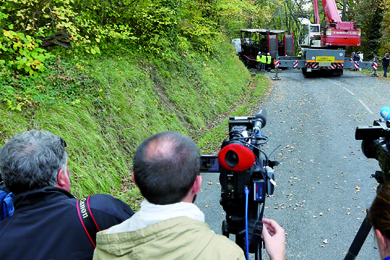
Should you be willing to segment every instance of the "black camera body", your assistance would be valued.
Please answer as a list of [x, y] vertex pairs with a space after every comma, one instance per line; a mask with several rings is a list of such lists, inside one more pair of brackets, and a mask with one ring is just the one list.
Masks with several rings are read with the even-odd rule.
[[[249, 148], [247, 150], [238, 154], [230, 149], [225, 156], [218, 155], [221, 167], [220, 170], [221, 197], [220, 203], [228, 215], [243, 217], [245, 213], [245, 186], [249, 189], [250, 202], [258, 203], [265, 201], [265, 194], [267, 189], [264, 177], [267, 173], [265, 172], [264, 163], [260, 156], [260, 143], [266, 141], [265, 137], [254, 132], [253, 129], [259, 119], [264, 121], [264, 118], [254, 117], [230, 117], [229, 122], [229, 137], [224, 140], [221, 146], [221, 151], [230, 145], [238, 145]], [[246, 152], [253, 154], [255, 159], [253, 164], [250, 168], [243, 170], [240, 169], [236, 170], [232, 167], [226, 167], [226, 165], [231, 166], [236, 163], [238, 167], [243, 160], [249, 160], [249, 156]], [[251, 160], [248, 164], [252, 164]], [[225, 168], [223, 163], [226, 163]], [[247, 164], [244, 168], [248, 166]]]
[[270, 160], [264, 151], [260, 147], [268, 141], [267, 137], [261, 134], [261, 130], [266, 124], [266, 110], [259, 110], [255, 116], [243, 117], [229, 117], [229, 136], [222, 143], [218, 156], [201, 156], [201, 171], [220, 172], [219, 178], [221, 186], [221, 196], [220, 203], [226, 213], [226, 219], [222, 224], [222, 233], [226, 236], [232, 234], [236, 234], [236, 243], [244, 249], [245, 245], [245, 217], [247, 217], [249, 238], [249, 251], [252, 253], [258, 253], [261, 244], [262, 218], [266, 195], [272, 195], [274, 190], [274, 176], [273, 167], [278, 165], [280, 162]]
[[368, 158], [373, 158], [377, 160], [382, 171], [377, 171], [374, 176], [380, 184], [390, 179], [390, 121], [384, 120], [376, 120], [373, 122], [373, 126], [361, 127], [357, 127], [355, 134], [355, 140], [362, 140], [362, 150], [364, 155]]

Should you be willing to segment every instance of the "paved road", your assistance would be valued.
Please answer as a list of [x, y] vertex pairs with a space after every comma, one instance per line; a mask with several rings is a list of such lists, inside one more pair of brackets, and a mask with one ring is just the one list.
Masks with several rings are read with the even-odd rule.
[[[265, 149], [268, 153], [277, 148], [271, 158], [282, 162], [275, 170], [277, 185], [274, 195], [266, 199], [265, 217], [275, 219], [284, 227], [287, 234], [287, 259], [343, 259], [375, 195], [376, 181], [369, 176], [380, 169], [376, 160], [372, 159], [368, 160], [362, 153], [360, 146], [362, 141], [355, 141], [355, 127], [372, 125], [373, 121], [379, 119], [379, 112], [382, 106], [390, 106], [390, 83], [380, 78], [375, 78], [347, 71], [342, 77], [316, 78], [304, 78], [299, 70], [285, 70], [280, 75], [282, 80], [276, 81], [271, 93], [261, 104], [261, 108], [267, 109], [268, 115], [267, 126], [261, 131], [269, 137], [269, 142]], [[206, 221], [216, 233], [221, 233], [221, 224], [224, 217], [224, 212], [219, 204], [220, 188], [217, 174], [203, 174], [204, 179], [203, 190], [199, 195], [198, 205], [205, 213]], [[380, 259], [372, 231], [367, 238], [357, 259]]]

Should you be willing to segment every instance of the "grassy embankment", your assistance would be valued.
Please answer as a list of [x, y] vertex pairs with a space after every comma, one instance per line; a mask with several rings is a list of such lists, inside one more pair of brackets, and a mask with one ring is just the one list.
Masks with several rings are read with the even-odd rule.
[[[136, 209], [141, 196], [130, 180], [133, 153], [138, 144], [147, 137], [160, 131], [171, 130], [179, 131], [192, 137], [198, 144], [203, 154], [210, 154], [218, 148], [228, 131], [227, 118], [231, 115], [251, 115], [257, 110], [262, 97], [268, 90], [269, 81], [263, 74], [253, 78], [236, 56], [230, 44], [224, 43], [219, 53], [213, 57], [203, 57], [195, 53], [189, 53], [176, 61], [167, 63], [156, 57], [125, 52], [114, 55], [83, 61], [83, 66], [64, 56], [59, 64], [53, 63], [51, 70], [47, 71], [46, 78], [34, 83], [40, 90], [49, 88], [48, 84], [62, 88], [72, 97], [72, 102], [58, 99], [43, 105], [37, 105], [21, 111], [10, 110], [5, 102], [0, 103], [0, 145], [16, 133], [32, 129], [45, 129], [60, 135], [67, 141], [70, 158], [69, 167], [72, 173], [72, 191], [78, 198], [95, 193], [107, 193], [123, 199]], [[54, 81], [46, 81], [51, 75], [56, 75]], [[85, 89], [84, 94], [79, 96], [79, 88]]]

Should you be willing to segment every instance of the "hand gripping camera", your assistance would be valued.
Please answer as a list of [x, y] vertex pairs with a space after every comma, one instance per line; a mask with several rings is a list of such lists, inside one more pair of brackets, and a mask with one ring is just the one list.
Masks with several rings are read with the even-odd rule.
[[220, 172], [221, 196], [220, 203], [226, 213], [226, 218], [222, 224], [222, 233], [229, 238], [229, 234], [236, 235], [236, 243], [246, 252], [255, 253], [256, 260], [261, 258], [261, 234], [263, 226], [262, 219], [266, 195], [272, 195], [276, 184], [274, 180], [274, 174], [273, 167], [278, 165], [280, 162], [270, 160], [265, 152], [261, 150], [261, 146], [267, 142], [268, 138], [261, 134], [261, 130], [266, 124], [266, 111], [262, 109], [257, 112], [255, 116], [245, 117], [229, 117], [229, 137], [223, 141], [218, 156], [202, 156], [201, 161], [201, 171]]

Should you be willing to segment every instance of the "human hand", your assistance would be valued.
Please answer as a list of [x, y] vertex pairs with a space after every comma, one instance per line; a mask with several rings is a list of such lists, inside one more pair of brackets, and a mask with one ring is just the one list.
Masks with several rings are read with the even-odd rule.
[[286, 253], [285, 244], [285, 232], [284, 230], [276, 221], [268, 219], [263, 219], [263, 228], [262, 235], [265, 245], [266, 250], [271, 260], [285, 260], [285, 251]]

